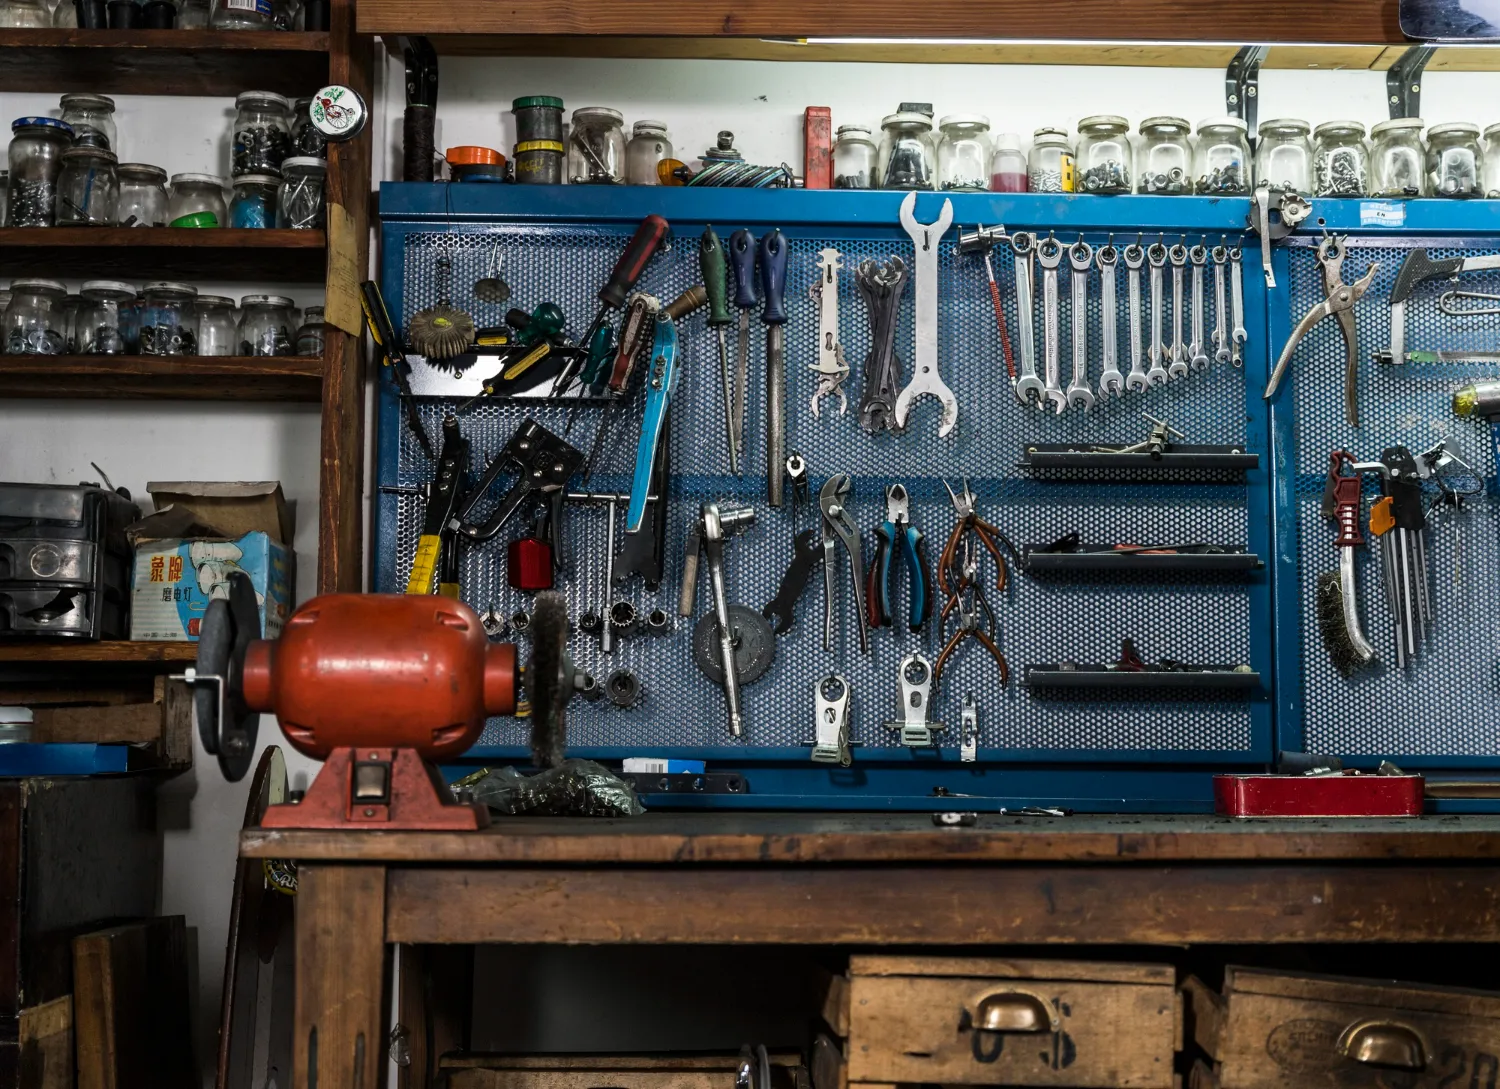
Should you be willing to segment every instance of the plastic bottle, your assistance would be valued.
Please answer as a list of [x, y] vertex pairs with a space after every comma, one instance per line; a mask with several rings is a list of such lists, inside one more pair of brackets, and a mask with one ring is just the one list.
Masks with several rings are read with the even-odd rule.
[[1022, 148], [1020, 135], [1014, 133], [1002, 133], [996, 137], [991, 169], [991, 190], [996, 192], [1017, 193], [1028, 191], [1027, 160]]

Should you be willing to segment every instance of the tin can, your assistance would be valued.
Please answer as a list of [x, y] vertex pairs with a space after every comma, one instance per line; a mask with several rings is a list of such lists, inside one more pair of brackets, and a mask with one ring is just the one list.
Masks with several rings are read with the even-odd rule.
[[512, 158], [515, 181], [527, 184], [561, 184], [563, 179], [564, 148], [563, 139], [563, 99], [553, 96], [537, 95], [514, 99], [512, 108], [516, 119], [517, 137]]

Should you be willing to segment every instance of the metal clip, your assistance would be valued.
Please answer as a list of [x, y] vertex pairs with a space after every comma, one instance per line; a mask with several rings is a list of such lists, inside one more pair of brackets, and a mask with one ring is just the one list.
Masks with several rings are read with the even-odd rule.
[[887, 723], [888, 728], [900, 731], [901, 744], [914, 748], [927, 748], [933, 745], [933, 731], [944, 729], [943, 725], [929, 721], [928, 714], [931, 694], [932, 678], [932, 664], [918, 652], [911, 652], [901, 660], [898, 673], [902, 719]]
[[815, 704], [816, 712], [815, 739], [812, 743], [811, 758], [813, 762], [838, 764], [847, 768], [852, 762], [849, 737], [850, 729], [850, 690], [845, 678], [837, 674], [829, 674], [815, 685]]
[[978, 732], [977, 704], [972, 693], [967, 693], [964, 699], [961, 710], [960, 749], [960, 761], [965, 762], [974, 762], [977, 758]]

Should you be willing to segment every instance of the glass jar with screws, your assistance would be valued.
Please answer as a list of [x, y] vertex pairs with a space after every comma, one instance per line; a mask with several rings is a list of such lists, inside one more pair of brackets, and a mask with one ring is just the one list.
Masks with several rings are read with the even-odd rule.
[[1138, 129], [1140, 138], [1135, 155], [1136, 188], [1139, 193], [1158, 195], [1184, 195], [1192, 192], [1192, 153], [1190, 137], [1191, 127], [1186, 119], [1170, 116], [1157, 116], [1143, 120]]
[[136, 288], [130, 284], [116, 281], [98, 280], [84, 282], [81, 291], [81, 303], [76, 322], [77, 351], [82, 354], [119, 355], [126, 353], [126, 341], [120, 326], [120, 308], [133, 302], [136, 296]]
[[584, 107], [573, 111], [569, 138], [566, 169], [569, 182], [573, 184], [621, 184], [624, 180], [625, 139], [623, 132], [623, 116], [619, 111], [604, 107]]
[[861, 125], [843, 125], [837, 129], [835, 145], [833, 151], [834, 189], [870, 189], [874, 187], [877, 158], [877, 149], [870, 130]]
[[225, 179], [214, 175], [185, 173], [172, 176], [169, 209], [169, 224], [174, 227], [215, 228], [227, 223], [227, 211], [224, 198]]
[[117, 132], [114, 117], [116, 107], [113, 99], [103, 95], [79, 93], [63, 94], [60, 100], [63, 121], [72, 127], [74, 135], [74, 145], [100, 148], [111, 151], [117, 149]]
[[120, 226], [141, 227], [164, 227], [168, 221], [168, 200], [165, 185], [168, 176], [162, 168], [150, 164], [128, 163], [118, 165], [119, 191], [117, 219]]
[[1375, 125], [1371, 131], [1372, 145], [1370, 194], [1379, 197], [1414, 198], [1423, 196], [1426, 190], [1426, 151], [1422, 136], [1424, 121], [1419, 118], [1396, 118]]
[[291, 122], [291, 131], [293, 155], [326, 158], [327, 138], [312, 122], [309, 111], [312, 101], [311, 96], [295, 99], [293, 104]]
[[116, 158], [112, 152], [89, 146], [77, 146], [62, 155], [62, 167], [57, 184], [56, 224], [60, 226], [113, 226], [117, 221], [119, 187]]
[[49, 227], [54, 225], [58, 179], [62, 166], [62, 157], [72, 144], [72, 128], [60, 120], [41, 117], [20, 117], [12, 123], [12, 138], [8, 149], [9, 183], [9, 225], [16, 227]]
[[1367, 195], [1369, 187], [1369, 154], [1365, 142], [1365, 127], [1357, 121], [1330, 121], [1319, 125], [1314, 131], [1314, 193], [1321, 197], [1358, 197]]
[[1034, 131], [1032, 147], [1028, 159], [1028, 183], [1030, 191], [1036, 193], [1071, 193], [1076, 191], [1075, 161], [1072, 146], [1064, 129], [1041, 128]]
[[228, 207], [228, 226], [235, 228], [269, 228], [276, 225], [278, 191], [282, 183], [280, 179], [270, 175], [250, 174], [233, 179], [233, 194]]
[[991, 162], [991, 172], [990, 189], [995, 192], [1016, 193], [1028, 191], [1027, 162], [1019, 133], [1003, 133], [995, 138], [995, 149]]
[[877, 174], [882, 189], [917, 190], [932, 190], [936, 174], [936, 148], [932, 132], [932, 119], [930, 115], [914, 111], [903, 111], [884, 116], [881, 124], [883, 135], [877, 158]]
[[267, 174], [280, 177], [281, 163], [292, 155], [291, 108], [289, 100], [280, 94], [264, 91], [247, 91], [238, 95], [232, 133], [232, 177], [250, 174]]
[[1079, 122], [1076, 156], [1079, 191], [1097, 195], [1131, 193], [1131, 161], [1132, 151], [1128, 135], [1129, 125], [1124, 117], [1113, 115], [1097, 115], [1085, 118]]
[[945, 190], [972, 191], [987, 191], [989, 187], [990, 162], [992, 155], [992, 144], [989, 132], [989, 118], [979, 114], [951, 114], [940, 119], [939, 128], [941, 135], [937, 151], [937, 172], [939, 188]]
[[140, 316], [140, 351], [147, 355], [184, 356], [197, 355], [198, 318], [196, 308], [197, 289], [189, 285], [173, 282], [154, 282], [146, 285], [144, 291], [145, 303]]
[[324, 187], [327, 170], [326, 159], [299, 156], [287, 159], [282, 165], [282, 179], [277, 198], [276, 226], [284, 228], [301, 229], [322, 229], [326, 222]]
[[1311, 129], [1307, 122], [1297, 119], [1283, 118], [1262, 122], [1259, 127], [1259, 140], [1254, 157], [1255, 175], [1258, 180], [1267, 183], [1274, 190], [1308, 195], [1312, 193], [1312, 166], [1313, 150], [1309, 135]]
[[659, 186], [658, 166], [663, 160], [674, 158], [674, 151], [665, 122], [650, 120], [641, 120], [634, 123], [631, 138], [625, 151], [625, 184]]
[[293, 300], [282, 296], [257, 294], [245, 296], [241, 301], [240, 355], [249, 356], [284, 356], [293, 354], [295, 326], [292, 318]]
[[1195, 191], [1200, 195], [1224, 196], [1248, 195], [1252, 189], [1251, 162], [1247, 135], [1248, 127], [1243, 119], [1232, 115], [1201, 120], [1197, 128], [1198, 141], [1194, 156]]
[[68, 292], [61, 282], [42, 279], [22, 279], [11, 282], [11, 300], [6, 308], [3, 321], [4, 349], [7, 354], [59, 355], [64, 353], [66, 346], [63, 306]]
[[229, 297], [214, 295], [201, 295], [197, 297], [196, 306], [199, 322], [198, 351], [201, 356], [235, 356], [239, 350], [240, 344], [239, 324], [235, 300]]
[[1482, 193], [1483, 154], [1479, 141], [1479, 126], [1465, 122], [1451, 122], [1432, 126], [1427, 133], [1426, 169], [1429, 193], [1434, 197], [1453, 198], [1478, 197]]
[[295, 347], [296, 355], [304, 357], [321, 357], [324, 351], [325, 333], [324, 306], [310, 306], [304, 311], [302, 323], [297, 331]]
[[274, 28], [274, 8], [271, 0], [213, 0], [210, 28], [216, 30], [270, 30]]

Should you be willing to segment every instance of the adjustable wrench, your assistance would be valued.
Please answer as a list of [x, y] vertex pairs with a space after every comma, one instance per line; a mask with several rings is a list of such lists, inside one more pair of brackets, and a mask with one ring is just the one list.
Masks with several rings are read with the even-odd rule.
[[1164, 270], [1167, 259], [1167, 250], [1160, 241], [1148, 247], [1146, 255], [1150, 266], [1150, 327], [1151, 339], [1148, 358], [1149, 368], [1146, 376], [1150, 386], [1164, 385], [1168, 380], [1166, 348], [1162, 338], [1163, 311]]
[[1192, 267], [1191, 276], [1191, 341], [1189, 346], [1190, 362], [1193, 369], [1198, 371], [1207, 370], [1210, 360], [1204, 348], [1205, 304], [1205, 273], [1207, 261], [1207, 249], [1200, 243], [1189, 250], [1188, 257]]
[[914, 216], [916, 191], [907, 192], [900, 207], [900, 222], [915, 246], [915, 336], [913, 378], [897, 397], [895, 408], [896, 429], [906, 428], [912, 403], [924, 394], [936, 397], [943, 407], [938, 431], [939, 437], [947, 436], [956, 424], [958, 405], [955, 396], [940, 376], [937, 337], [938, 313], [938, 261], [940, 240], [954, 219], [951, 200], [945, 198], [938, 218], [930, 224], [919, 223]]
[[1061, 414], [1068, 405], [1067, 395], [1062, 388], [1060, 380], [1060, 332], [1058, 271], [1063, 255], [1063, 247], [1051, 236], [1037, 245], [1036, 258], [1042, 269], [1043, 295], [1043, 346], [1045, 381], [1044, 394], [1046, 402], [1052, 406], [1056, 414]]
[[1150, 385], [1142, 356], [1143, 317], [1142, 306], [1141, 271], [1146, 259], [1145, 252], [1138, 242], [1123, 249], [1122, 256], [1127, 269], [1131, 368], [1125, 387], [1131, 391], [1145, 391]]
[[1230, 361], [1229, 335], [1227, 331], [1228, 309], [1227, 286], [1226, 281], [1227, 249], [1223, 244], [1212, 248], [1211, 257], [1214, 266], [1215, 322], [1212, 338], [1215, 349], [1214, 358], [1217, 363], [1224, 363]]
[[1014, 386], [1015, 397], [1021, 404], [1041, 408], [1045, 406], [1044, 385], [1037, 376], [1033, 322], [1034, 310], [1034, 273], [1033, 264], [1036, 245], [1035, 236], [1029, 232], [1014, 232], [1011, 237], [1014, 263], [1017, 315], [1017, 341], [1020, 352], [1020, 374]]
[[1118, 252], [1111, 242], [1095, 251], [1095, 259], [1100, 271], [1102, 303], [1101, 314], [1102, 367], [1098, 387], [1098, 396], [1101, 401], [1112, 395], [1118, 399], [1124, 391], [1124, 379], [1118, 368], [1117, 355], [1117, 321], [1116, 272], [1118, 261]]
[[1242, 347], [1248, 336], [1244, 321], [1242, 270], [1242, 250], [1238, 245], [1229, 251], [1228, 255], [1231, 266], [1231, 286], [1233, 317], [1231, 363], [1237, 368], [1243, 366], [1243, 354]]
[[1170, 348], [1171, 358], [1167, 365], [1168, 377], [1175, 380], [1186, 377], [1189, 373], [1187, 349], [1183, 342], [1182, 329], [1184, 309], [1185, 268], [1187, 261], [1187, 248], [1179, 242], [1168, 250], [1168, 257], [1172, 267], [1172, 287], [1173, 299], [1172, 322], [1173, 338]]
[[1089, 273], [1093, 263], [1094, 249], [1080, 238], [1068, 251], [1072, 270], [1071, 283], [1071, 307], [1072, 329], [1071, 344], [1073, 359], [1072, 378], [1067, 390], [1067, 407], [1079, 406], [1086, 412], [1092, 411], [1096, 400], [1087, 376], [1088, 362], [1087, 325], [1087, 297]]

